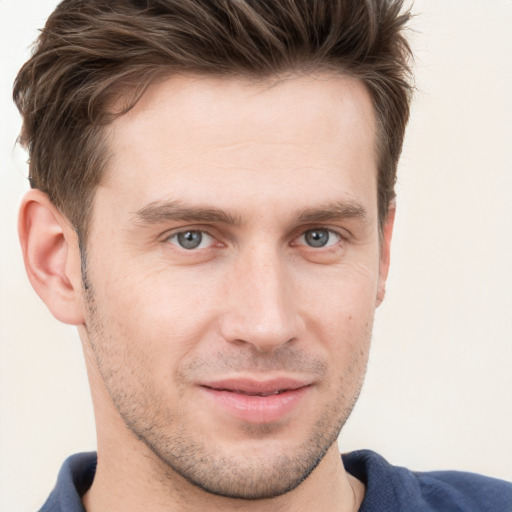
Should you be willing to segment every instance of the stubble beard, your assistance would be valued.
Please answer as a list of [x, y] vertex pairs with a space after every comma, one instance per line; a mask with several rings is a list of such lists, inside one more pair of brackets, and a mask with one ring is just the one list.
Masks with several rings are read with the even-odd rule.
[[[84, 294], [86, 298], [88, 314], [86, 326], [88, 344], [94, 355], [98, 369], [110, 398], [125, 424], [135, 437], [148, 448], [153, 456], [159, 481], [176, 481], [176, 474], [196, 487], [208, 493], [226, 498], [249, 500], [270, 499], [292, 491], [308, 478], [324, 457], [329, 449], [336, 441], [358, 398], [363, 382], [366, 368], [367, 350], [362, 350], [358, 353], [348, 374], [340, 378], [335, 398], [324, 406], [324, 412], [312, 427], [308, 438], [290, 454], [277, 453], [270, 458], [266, 452], [263, 458], [224, 453], [204, 436], [198, 435], [194, 425], [189, 423], [184, 424], [179, 415], [165, 411], [166, 398], [155, 388], [149, 371], [142, 372], [129, 367], [124, 353], [112, 335], [108, 333], [98, 311], [93, 289], [84, 272]], [[266, 436], [271, 435], [272, 425], [251, 425], [246, 428], [245, 434], [261, 441], [263, 447]], [[346, 396], [345, 389], [350, 389], [350, 396]], [[354, 377], [358, 382], [354, 391]], [[364, 371], [358, 371], [362, 364]]]

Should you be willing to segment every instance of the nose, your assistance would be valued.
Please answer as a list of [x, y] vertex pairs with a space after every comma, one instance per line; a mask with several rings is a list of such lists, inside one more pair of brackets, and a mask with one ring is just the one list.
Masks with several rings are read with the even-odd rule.
[[224, 312], [221, 321], [221, 333], [224, 339], [231, 343], [242, 345], [249, 344], [259, 352], [274, 352], [284, 345], [300, 338], [303, 331], [303, 323], [298, 306], [297, 296], [294, 292], [293, 280], [290, 270], [276, 251], [261, 249], [251, 250], [249, 255], [241, 256], [236, 263], [235, 269], [226, 281]]

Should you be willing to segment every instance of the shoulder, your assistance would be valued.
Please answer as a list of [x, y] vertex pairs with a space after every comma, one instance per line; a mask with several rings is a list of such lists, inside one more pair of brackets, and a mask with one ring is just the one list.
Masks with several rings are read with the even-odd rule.
[[70, 456], [63, 464], [59, 473], [55, 487], [39, 512], [85, 512], [80, 499], [89, 488], [93, 481], [97, 462], [97, 457], [95, 452], [81, 453]]
[[512, 483], [471, 473], [452, 471], [418, 472], [411, 471], [405, 468], [391, 465], [383, 457], [369, 450], [362, 450], [342, 455], [344, 464], [348, 472], [366, 484], [366, 494], [360, 512], [388, 511], [397, 512], [411, 512], [415, 511], [430, 512], [512, 512]]

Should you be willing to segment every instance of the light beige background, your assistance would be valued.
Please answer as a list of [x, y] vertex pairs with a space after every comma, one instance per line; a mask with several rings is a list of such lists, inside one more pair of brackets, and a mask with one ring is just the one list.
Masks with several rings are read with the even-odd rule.
[[[412, 39], [417, 58], [416, 67], [418, 91], [401, 165], [398, 189], [398, 214], [387, 300], [378, 313], [368, 377], [359, 404], [340, 437], [340, 449], [370, 448], [380, 452], [392, 462], [419, 470], [456, 468], [512, 479], [512, 37], [512, 2], [508, 0], [421, 0], [416, 3]], [[17, 70], [27, 57], [27, 48], [56, 2], [52, 0], [0, 0], [0, 268], [0, 512], [34, 511], [41, 505], [52, 487], [63, 459], [73, 452], [95, 449], [93, 416], [79, 342], [74, 330], [55, 321], [32, 291], [23, 271], [15, 228], [17, 204], [26, 186], [25, 154], [13, 146], [19, 129], [18, 115], [10, 101], [11, 84]]]

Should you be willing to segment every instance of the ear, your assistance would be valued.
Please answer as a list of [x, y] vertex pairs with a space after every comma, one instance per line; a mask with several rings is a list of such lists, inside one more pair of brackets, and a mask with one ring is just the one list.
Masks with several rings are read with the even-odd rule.
[[390, 248], [395, 217], [396, 209], [396, 204], [394, 200], [389, 206], [388, 214], [382, 228], [382, 236], [380, 252], [379, 277], [376, 302], [377, 308], [383, 301], [385, 296], [386, 284], [390, 263]]
[[26, 271], [33, 288], [55, 317], [66, 324], [78, 325], [84, 322], [82, 310], [82, 287], [80, 254], [77, 234], [67, 220], [51, 202], [46, 194], [38, 190], [30, 190], [23, 198], [19, 214], [18, 229]]

